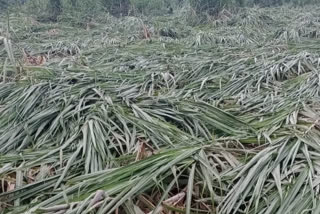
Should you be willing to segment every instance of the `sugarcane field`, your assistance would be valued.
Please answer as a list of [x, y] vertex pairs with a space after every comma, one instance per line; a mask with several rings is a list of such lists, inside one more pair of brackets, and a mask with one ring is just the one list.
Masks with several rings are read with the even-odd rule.
[[0, 214], [320, 214], [320, 0], [0, 0]]

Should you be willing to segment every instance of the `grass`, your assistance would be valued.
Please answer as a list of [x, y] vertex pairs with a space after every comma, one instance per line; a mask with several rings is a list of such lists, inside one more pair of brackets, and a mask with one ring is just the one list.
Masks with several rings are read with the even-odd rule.
[[[270, 8], [244, 8], [236, 13], [231, 13], [224, 9], [217, 18], [208, 17], [205, 21], [186, 6], [169, 16], [151, 17], [129, 17], [115, 18], [105, 14], [90, 20], [74, 18], [73, 14], [63, 14], [57, 23], [44, 23], [25, 13], [12, 13], [9, 18], [4, 16], [0, 19], [0, 202], [2, 213], [219, 213], [223, 214], [258, 213], [318, 213], [320, 209], [319, 192], [319, 68], [319, 7], [291, 8], [286, 7]], [[151, 36], [146, 37], [146, 30]]]

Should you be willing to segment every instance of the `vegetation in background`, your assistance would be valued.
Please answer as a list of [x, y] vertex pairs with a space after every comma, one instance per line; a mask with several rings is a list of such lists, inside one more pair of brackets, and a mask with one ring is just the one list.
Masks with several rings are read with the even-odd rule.
[[[320, 9], [318, 5], [292, 7], [291, 3], [275, 7], [256, 7], [248, 8], [249, 5], [268, 2], [230, 1], [197, 1], [162, 1], [146, 4], [141, 1], [133, 0], [125, 7], [105, 1], [63, 0], [57, 13], [48, 13], [52, 8], [49, 2], [33, 0], [10, 5], [7, 13], [0, 13], [0, 209], [2, 213], [69, 213], [129, 213], [142, 214], [162, 213], [274, 214], [320, 213], [320, 155], [320, 108], [319, 74], [320, 68]], [[113, 8], [125, 8], [125, 13], [120, 11], [112, 13]], [[56, 14], [55, 20], [43, 19]], [[151, 14], [156, 9], [158, 16]]]
[[[62, 13], [62, 4], [60, 0], [49, 0], [48, 6], [48, 10], [47, 8], [49, 14], [51, 14], [48, 16], [52, 16], [49, 18], [53, 21], [57, 21], [58, 16]], [[74, 0], [72, 3], [74, 4]]]
[[297, 6], [301, 6], [318, 3], [317, 0], [94, 0], [90, 1], [80, 0], [44, 0], [40, 2], [35, 0], [11, 0], [1, 3], [1, 7], [4, 9], [11, 5], [22, 5], [27, 4], [29, 9], [33, 12], [35, 11], [35, 7], [39, 9], [37, 14], [43, 14], [45, 12], [50, 20], [54, 21], [58, 15], [60, 15], [63, 9], [65, 12], [77, 11], [80, 9], [83, 14], [87, 13], [107, 11], [114, 16], [118, 17], [122, 16], [143, 14], [146, 15], [164, 15], [168, 13], [172, 13], [173, 9], [177, 9], [183, 6], [189, 5], [199, 14], [205, 14], [217, 16], [222, 10], [226, 9], [230, 10], [240, 7], [250, 7], [257, 6], [266, 7], [286, 5]]

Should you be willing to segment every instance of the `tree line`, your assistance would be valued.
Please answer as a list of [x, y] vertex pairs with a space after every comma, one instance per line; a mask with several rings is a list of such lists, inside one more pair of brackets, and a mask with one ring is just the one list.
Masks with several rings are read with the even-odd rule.
[[[208, 14], [213, 15], [217, 14], [224, 8], [237, 7], [254, 6], [254, 5], [266, 7], [271, 6], [279, 6], [285, 4], [290, 3], [294, 5], [302, 5], [306, 4], [315, 3], [319, 0], [95, 0], [99, 1], [100, 5], [111, 14], [115, 16], [121, 16], [132, 15], [132, 11], [140, 13], [144, 13], [150, 10], [147, 8], [153, 5], [154, 8], [161, 8], [165, 10], [172, 11], [172, 6], [180, 5], [187, 2], [194, 8], [196, 12], [200, 13], [204, 12]], [[76, 9], [80, 5], [87, 0], [47, 0], [47, 8], [50, 20], [56, 21], [58, 16], [63, 12], [63, 2], [68, 2], [72, 7]], [[0, 0], [0, 11], [3, 11], [13, 4], [23, 4], [28, 1], [34, 1], [32, 0]]]

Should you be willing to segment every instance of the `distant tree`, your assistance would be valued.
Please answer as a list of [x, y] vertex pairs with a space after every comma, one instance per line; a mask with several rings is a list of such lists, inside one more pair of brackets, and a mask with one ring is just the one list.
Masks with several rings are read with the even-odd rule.
[[102, 2], [109, 12], [114, 16], [118, 17], [120, 16], [124, 16], [128, 15], [130, 8], [130, 0], [102, 0]]
[[6, 0], [0, 0], [0, 11], [3, 10], [7, 9], [8, 5], [8, 1]]
[[52, 21], [57, 21], [57, 17], [61, 14], [62, 10], [62, 5], [61, 0], [49, 0], [48, 7], [49, 16]]
[[238, 6], [242, 7], [245, 6], [245, 0], [238, 0], [236, 1], [237, 5]]
[[71, 0], [71, 5], [74, 7], [78, 6], [77, 5], [77, 0]]

